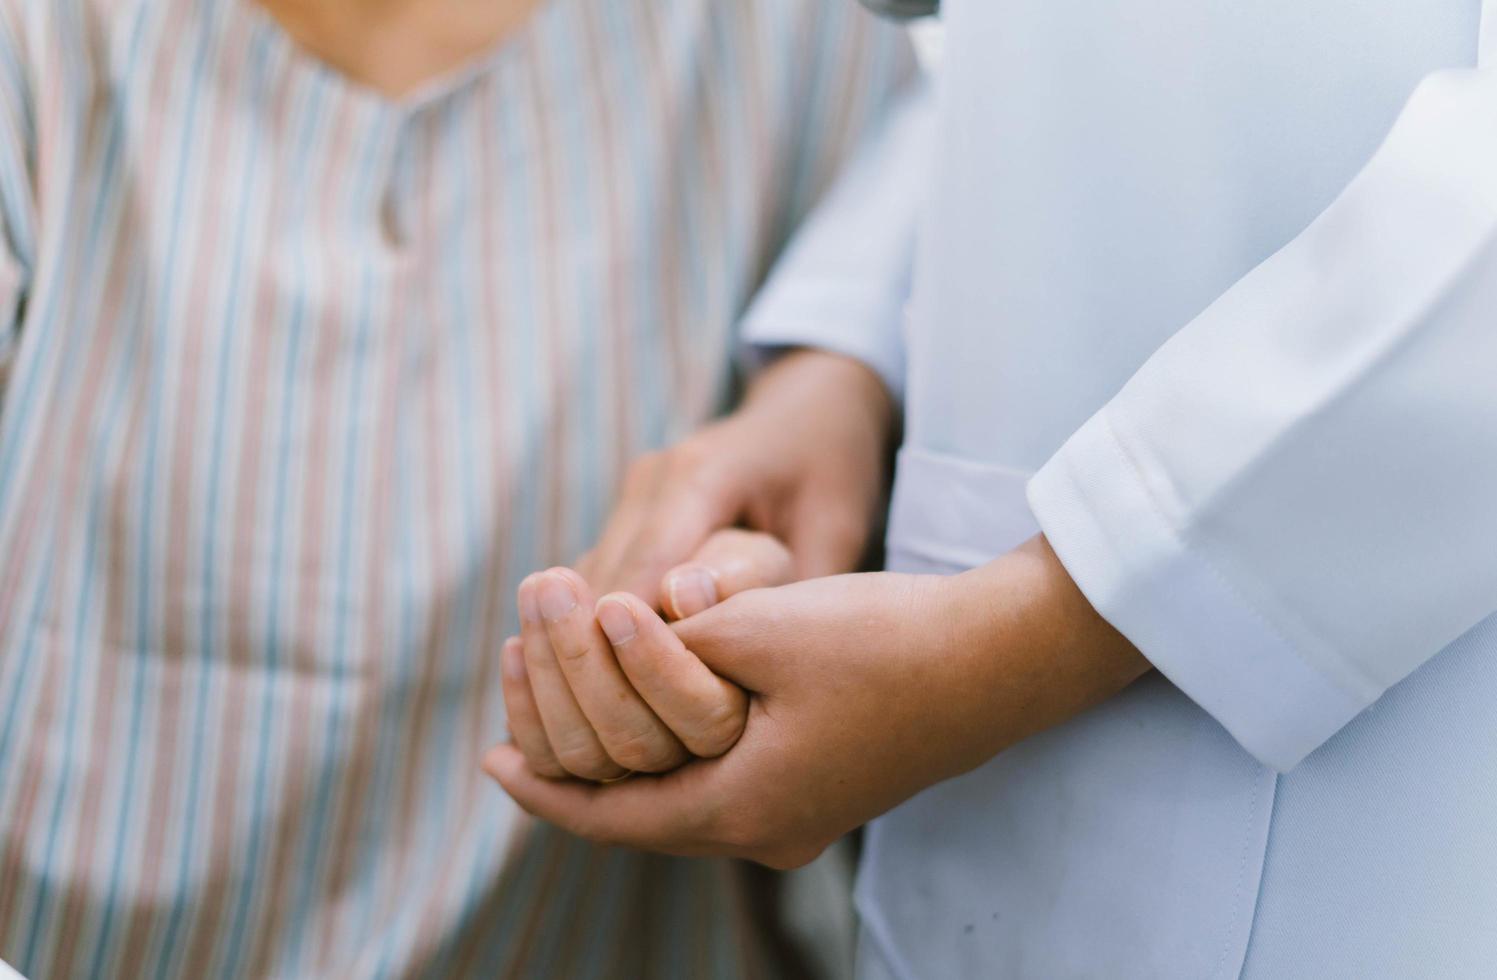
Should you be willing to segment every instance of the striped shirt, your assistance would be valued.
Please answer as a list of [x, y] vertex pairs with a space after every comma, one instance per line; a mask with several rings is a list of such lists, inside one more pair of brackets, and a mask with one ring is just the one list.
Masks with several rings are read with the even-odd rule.
[[[724, 404], [735, 322], [786, 238], [913, 67], [901, 34], [872, 24], [846, 0], [553, 0], [489, 56], [399, 102], [357, 87], [302, 52], [252, 0], [0, 0], [0, 955], [31, 976], [289, 976], [682, 974], [743, 971], [739, 937], [707, 894], [726, 872], [536, 837], [518, 847], [514, 806], [479, 773], [478, 755], [504, 732], [495, 651], [513, 623], [512, 591], [522, 573], [576, 556], [594, 537], [628, 458], [680, 436]], [[657, 944], [622, 961], [625, 940], [654, 930]], [[722, 948], [690, 951], [691, 937], [712, 934]]]

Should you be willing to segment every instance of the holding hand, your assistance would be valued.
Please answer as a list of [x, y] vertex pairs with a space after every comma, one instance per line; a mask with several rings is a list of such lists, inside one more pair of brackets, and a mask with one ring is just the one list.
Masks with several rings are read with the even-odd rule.
[[[502, 650], [505, 695], [512, 735], [535, 771], [549, 778], [615, 779], [631, 771], [664, 772], [695, 756], [720, 755], [742, 729], [747, 703], [744, 693], [683, 653], [650, 689], [620, 667], [602, 627], [627, 632], [630, 610], [650, 613], [635, 619], [654, 640], [662, 640], [651, 605], [673, 618], [686, 618], [743, 591], [854, 569], [862, 557], [884, 495], [887, 457], [895, 420], [894, 405], [877, 376], [849, 357], [804, 350], [783, 357], [758, 376], [739, 411], [672, 448], [646, 457], [631, 467], [621, 499], [598, 544], [572, 571], [556, 569], [530, 577], [519, 588], [522, 635], [507, 642]], [[614, 596], [597, 603], [597, 593], [617, 590], [645, 599]]]
[[745, 593], [670, 628], [631, 599], [637, 632], [617, 649], [618, 663], [641, 692], [673, 676], [691, 676], [683, 664], [694, 654], [711, 670], [751, 691], [746, 727], [736, 744], [720, 758], [694, 761], [666, 775], [606, 786], [540, 778], [514, 746], [501, 745], [489, 753], [484, 766], [527, 811], [589, 838], [680, 854], [742, 856], [781, 868], [804, 864], [840, 836], [932, 784], [970, 770], [1024, 737], [1054, 725], [1117, 692], [1149, 668], [1147, 662], [1091, 608], [1042, 537], [986, 566], [951, 578], [881, 574], [841, 576]]
[[[680, 642], [648, 605], [629, 593], [616, 593], [596, 599], [587, 582], [574, 570], [554, 569], [527, 578], [518, 590], [523, 634], [506, 642], [503, 651], [504, 694], [512, 736], [535, 772], [549, 778], [617, 779], [629, 772], [665, 772], [693, 757], [716, 757], [729, 749], [741, 734], [747, 717], [747, 697], [742, 689], [714, 674]], [[697, 612], [747, 589], [788, 582], [793, 574], [788, 550], [768, 535], [730, 529], [716, 533], [689, 564], [669, 573], [661, 590], [668, 613]]]
[[[788, 548], [795, 579], [853, 571], [863, 559], [884, 500], [896, 417], [895, 405], [876, 374], [848, 357], [817, 351], [797, 351], [784, 356], [757, 376], [738, 411], [671, 448], [640, 458], [629, 470], [619, 501], [597, 545], [577, 563], [577, 571], [601, 591], [627, 591], [654, 603], [658, 591], [671, 595], [669, 571], [684, 562], [710, 560], [699, 551], [712, 548], [715, 533], [738, 526], [770, 535]], [[673, 613], [681, 618], [699, 609], [678, 609]]]

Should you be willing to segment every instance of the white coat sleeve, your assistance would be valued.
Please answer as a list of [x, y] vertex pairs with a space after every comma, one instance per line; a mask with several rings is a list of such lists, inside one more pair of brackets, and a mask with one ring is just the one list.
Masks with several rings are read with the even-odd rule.
[[927, 82], [912, 85], [869, 136], [830, 190], [797, 231], [741, 322], [741, 335], [750, 359], [769, 349], [792, 346], [817, 347], [857, 358], [877, 372], [896, 396], [901, 392], [904, 366], [903, 317], [909, 291], [917, 222], [923, 192], [930, 120], [934, 101]]
[[1033, 477], [1029, 504], [1065, 566], [1102, 615], [1138, 646], [1154, 665], [1267, 765], [1288, 771], [1393, 685], [1497, 609], [1497, 70], [1441, 72], [1424, 80], [1367, 167], [1310, 227], [1181, 330]]

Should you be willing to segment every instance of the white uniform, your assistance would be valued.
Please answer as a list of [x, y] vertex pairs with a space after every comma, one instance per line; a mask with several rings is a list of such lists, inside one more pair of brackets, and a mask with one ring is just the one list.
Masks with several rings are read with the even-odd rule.
[[865, 926], [861, 969], [866, 977], [1261, 978], [1493, 977], [1497, 963], [1497, 69], [1478, 69], [1481, 0], [945, 0], [946, 56], [934, 108], [908, 106], [790, 252], [745, 326], [755, 344], [814, 344], [862, 356], [905, 392], [907, 419], [888, 542], [894, 567], [946, 572], [985, 562], [1042, 528], [1087, 596], [1160, 670], [1107, 704], [911, 801], [872, 825], [857, 895]]

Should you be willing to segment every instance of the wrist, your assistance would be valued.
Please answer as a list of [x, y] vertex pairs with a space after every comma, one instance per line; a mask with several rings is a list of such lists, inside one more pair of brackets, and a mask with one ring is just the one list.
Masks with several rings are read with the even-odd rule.
[[1134, 646], [1094, 610], [1044, 538], [1039, 535], [999, 559], [948, 580], [944, 614], [959, 633], [949, 641], [961, 659], [957, 670], [965, 678], [964, 697], [969, 701], [979, 763], [1023, 739], [1058, 724], [1117, 693], [1150, 669], [1147, 661]]
[[798, 426], [818, 417], [836, 416], [855, 421], [865, 427], [879, 445], [893, 440], [899, 418], [898, 404], [878, 374], [862, 362], [847, 356], [812, 348], [802, 348], [787, 352], [758, 374], [747, 389], [740, 412], [790, 421], [786, 416], [799, 416]]

